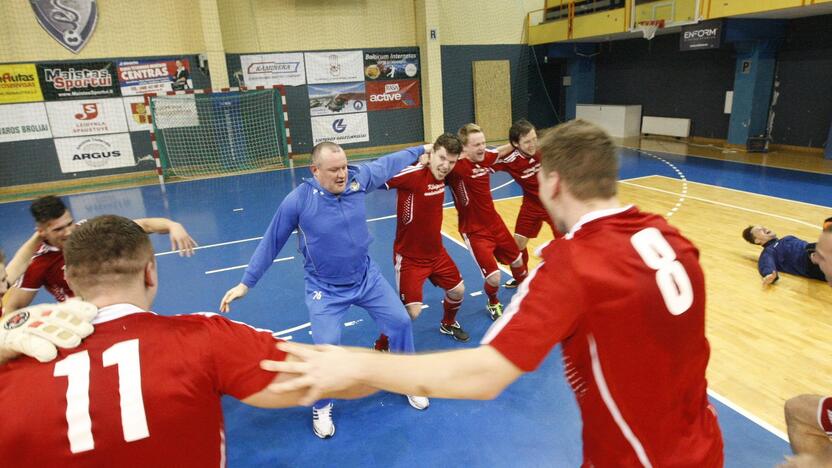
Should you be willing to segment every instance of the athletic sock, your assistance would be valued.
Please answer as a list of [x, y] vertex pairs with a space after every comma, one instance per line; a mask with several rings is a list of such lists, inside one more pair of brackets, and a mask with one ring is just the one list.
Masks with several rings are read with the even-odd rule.
[[446, 291], [445, 297], [443, 303], [444, 314], [441, 323], [445, 325], [452, 325], [456, 322], [456, 318], [457, 313], [461, 306], [462, 298], [457, 301], [451, 300]]
[[489, 304], [496, 304], [500, 302], [497, 296], [497, 293], [500, 287], [496, 286], [492, 286], [486, 281], [484, 284], [484, 290], [488, 298]]

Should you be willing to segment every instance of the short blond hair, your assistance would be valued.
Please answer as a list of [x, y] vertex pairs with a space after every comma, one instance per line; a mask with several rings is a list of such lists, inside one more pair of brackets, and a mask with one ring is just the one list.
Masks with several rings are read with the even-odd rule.
[[544, 132], [540, 141], [541, 167], [545, 177], [554, 170], [566, 184], [570, 193], [579, 200], [599, 199], [608, 199], [617, 195], [618, 162], [615, 146], [606, 132], [597, 126], [581, 119], [577, 119], [554, 127]]
[[468, 123], [460, 128], [458, 131], [458, 136], [464, 145], [468, 143], [468, 138], [471, 134], [478, 133], [483, 133], [482, 129], [477, 125], [473, 123]]

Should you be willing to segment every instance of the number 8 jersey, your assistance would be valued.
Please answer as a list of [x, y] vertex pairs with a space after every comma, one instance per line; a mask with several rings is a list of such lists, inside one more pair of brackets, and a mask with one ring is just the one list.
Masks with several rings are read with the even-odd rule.
[[555, 240], [544, 249], [543, 261], [521, 286], [503, 315], [482, 339], [523, 371], [534, 371], [557, 343], [562, 342], [565, 374], [577, 398], [583, 421], [584, 466], [653, 466], [704, 467], [722, 466], [722, 440], [714, 408], [708, 403], [705, 373], [709, 357], [709, 345], [705, 335], [705, 285], [696, 247], [662, 218], [628, 207], [594, 212], [584, 215], [564, 238]]
[[198, 314], [167, 317], [143, 311], [127, 303], [101, 308], [94, 322], [95, 332], [76, 349], [62, 350], [54, 361], [42, 364], [26, 356], [0, 367], [0, 457], [4, 467], [59, 466], [63, 467], [90, 466], [148, 467], [153, 466], [224, 466], [224, 440], [221, 395], [230, 395], [241, 400], [265, 388], [276, 375], [259, 369], [259, 361], [265, 358], [282, 360], [286, 355], [275, 348], [276, 341], [270, 333], [211, 314]]

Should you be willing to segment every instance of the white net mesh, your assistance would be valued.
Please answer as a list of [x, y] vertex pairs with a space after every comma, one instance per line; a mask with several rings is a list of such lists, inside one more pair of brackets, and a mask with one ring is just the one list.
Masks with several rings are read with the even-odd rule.
[[237, 92], [164, 96], [154, 96], [150, 100], [154, 131], [166, 176], [195, 177], [285, 167], [287, 159], [287, 141], [280, 95], [277, 89]]

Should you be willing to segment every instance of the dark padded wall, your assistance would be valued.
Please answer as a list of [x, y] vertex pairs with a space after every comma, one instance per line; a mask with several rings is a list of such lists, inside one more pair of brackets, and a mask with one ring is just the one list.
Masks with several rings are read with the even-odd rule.
[[789, 22], [786, 39], [779, 49], [777, 59], [777, 77], [780, 82], [778, 89], [780, 96], [774, 108], [775, 115], [772, 136], [775, 143], [803, 146], [824, 147], [832, 120], [832, 14], [793, 20]]
[[643, 105], [643, 115], [647, 116], [691, 118], [691, 134], [695, 136], [723, 139], [727, 137], [730, 116], [724, 113], [725, 92], [733, 88], [735, 60], [733, 47], [723, 45], [722, 49], [679, 52], [679, 34], [670, 34], [655, 37], [652, 41], [633, 39], [602, 44], [596, 60], [596, 89], [595, 102], [601, 104], [628, 105]]

